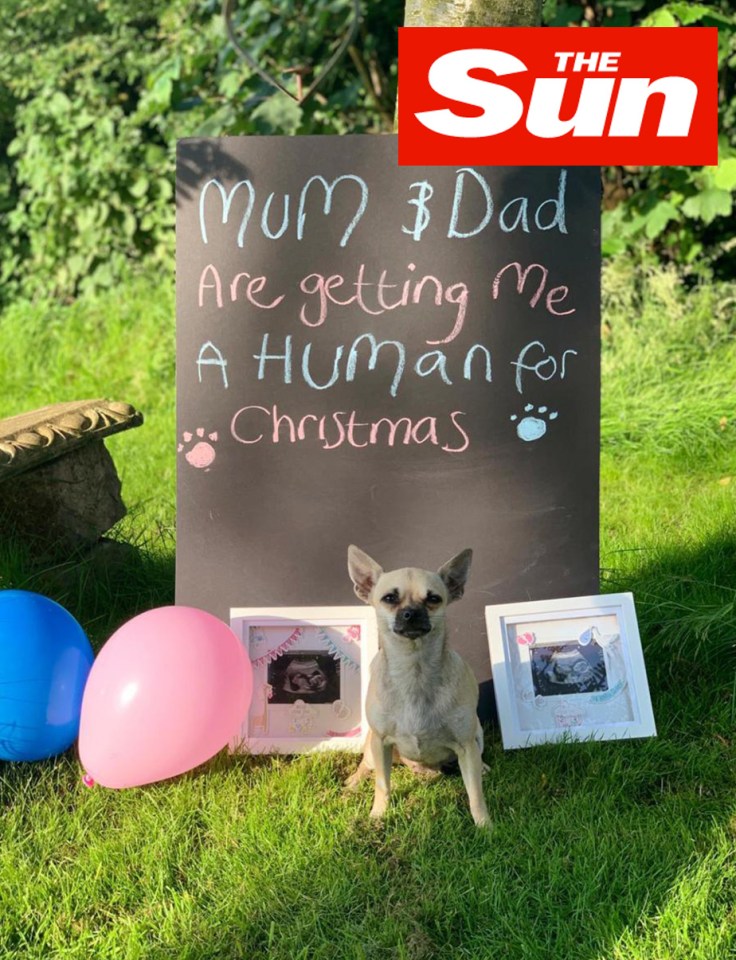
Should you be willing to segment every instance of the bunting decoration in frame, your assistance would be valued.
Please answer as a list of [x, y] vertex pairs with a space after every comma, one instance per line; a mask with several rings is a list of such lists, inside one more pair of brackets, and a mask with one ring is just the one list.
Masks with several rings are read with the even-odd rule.
[[629, 593], [486, 606], [486, 617], [495, 695], [505, 749], [571, 739], [611, 739], [656, 736], [655, 726], [633, 598]]
[[363, 748], [367, 727], [365, 705], [369, 666], [377, 650], [377, 635], [374, 611], [369, 607], [231, 608], [230, 625], [243, 644], [253, 669], [253, 697], [239, 734], [230, 745], [232, 752], [292, 754], [333, 749], [359, 752]]

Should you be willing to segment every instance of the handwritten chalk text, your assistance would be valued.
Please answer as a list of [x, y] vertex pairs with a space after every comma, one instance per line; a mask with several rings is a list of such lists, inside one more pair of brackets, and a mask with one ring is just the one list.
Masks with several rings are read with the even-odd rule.
[[[236, 302], [241, 292], [248, 303], [257, 308], [269, 310], [274, 308], [284, 301], [285, 295], [280, 295], [266, 304], [255, 297], [262, 293], [268, 281], [265, 276], [252, 277], [248, 272], [238, 272], [229, 284], [231, 302]], [[200, 279], [198, 294], [198, 304], [200, 308], [204, 307], [205, 291], [210, 290], [214, 291], [215, 301], [218, 308], [223, 308], [222, 283], [219, 272], [213, 264], [209, 264], [203, 269]], [[247, 284], [243, 281], [247, 280]]]
[[577, 350], [567, 349], [563, 351], [559, 362], [553, 355], [549, 354], [544, 344], [539, 341], [533, 341], [525, 346], [520, 352], [516, 360], [511, 362], [516, 369], [515, 383], [517, 391], [522, 395], [524, 382], [523, 376], [524, 372], [531, 373], [541, 380], [549, 381], [558, 376], [560, 380], [564, 380], [567, 374], [567, 357], [579, 355]]
[[[355, 338], [346, 353], [346, 345], [341, 344], [330, 348], [331, 360], [324, 361], [327, 350], [323, 347], [319, 362], [321, 368], [327, 367], [330, 372], [319, 381], [313, 369], [312, 344], [308, 343], [302, 348], [301, 373], [303, 381], [314, 390], [326, 390], [343, 380], [348, 383], [354, 381], [359, 363], [370, 371], [376, 371], [380, 358], [382, 368], [391, 374], [390, 395], [395, 398], [407, 370], [407, 348], [403, 342], [396, 340], [379, 340], [370, 332]], [[258, 363], [257, 380], [265, 380], [267, 368], [279, 380], [285, 384], [292, 384], [294, 367], [294, 347], [292, 335], [288, 335], [272, 346], [269, 333], [262, 336], [260, 352], [252, 356]], [[422, 353], [409, 369], [423, 378], [434, 374], [447, 385], [455, 383], [448, 370], [448, 357], [442, 350]], [[482, 344], [475, 344], [466, 352], [462, 365], [462, 380], [472, 380], [475, 372], [488, 382], [492, 382], [492, 367], [490, 350]]]
[[[449, 415], [449, 424], [440, 422], [439, 418], [430, 415], [414, 419], [406, 417], [393, 418], [383, 417], [373, 421], [359, 421], [357, 411], [335, 411], [328, 415], [308, 414], [295, 418], [281, 412], [276, 404], [271, 407], [256, 405], [244, 406], [235, 413], [231, 422], [231, 434], [237, 442], [249, 445], [265, 442], [292, 444], [308, 440], [318, 440], [326, 451], [346, 445], [356, 448], [383, 445], [394, 447], [398, 442], [404, 445], [419, 445], [427, 443], [451, 454], [464, 452], [470, 444], [470, 437], [458, 420], [466, 415], [461, 411], [452, 411]], [[448, 428], [455, 443], [443, 440], [443, 434]]]
[[[319, 174], [310, 177], [299, 192], [294, 215], [291, 194], [270, 191], [262, 202], [251, 179], [240, 180], [228, 188], [220, 179], [212, 178], [203, 184], [199, 193], [199, 226], [202, 243], [208, 246], [215, 219], [219, 214], [220, 225], [230, 227], [231, 213], [238, 222], [235, 242], [238, 248], [244, 248], [247, 233], [261, 203], [258, 227], [262, 236], [273, 242], [294, 233], [298, 242], [305, 239], [307, 221], [321, 211], [325, 218], [333, 215], [333, 200], [339, 189], [341, 200], [347, 197], [347, 213], [341, 213], [343, 228], [338, 247], [344, 248], [368, 210], [369, 189], [365, 180], [357, 174], [345, 173], [329, 181]], [[521, 195], [499, 203], [484, 175], [472, 167], [461, 167], [456, 172], [451, 211], [443, 228], [449, 240], [469, 239], [483, 232], [493, 223], [496, 206], [500, 207], [496, 220], [499, 231], [506, 234], [518, 231], [525, 233], [555, 231], [564, 234], [568, 233], [566, 207], [567, 169], [561, 169], [555, 195], [535, 204], [529, 196]], [[413, 222], [400, 224], [401, 231], [419, 243], [433, 219], [440, 215], [433, 205], [436, 190], [429, 179], [412, 183], [408, 188], [410, 195], [406, 202], [413, 210]]]
[[[450, 239], [469, 239], [481, 233], [492, 223], [495, 206], [492, 189], [483, 175], [471, 167], [457, 170], [450, 218], [446, 236]], [[556, 229], [561, 234], [567, 234], [566, 199], [567, 169], [562, 169], [559, 176], [556, 195], [541, 202], [531, 211], [530, 198], [526, 196], [515, 197], [504, 204], [498, 215], [498, 226], [502, 233], [511, 233], [520, 230], [528, 234], [534, 229], [543, 232]], [[413, 183], [410, 188], [417, 193], [406, 202], [415, 208], [413, 225], [402, 225], [402, 231], [418, 242], [430, 224], [432, 217], [430, 202], [435, 192], [431, 182], [426, 180]], [[472, 185], [466, 192], [466, 182]]]
[[[351, 219], [346, 226], [339, 242], [340, 247], [345, 247], [356, 226], [364, 215], [368, 203], [369, 189], [364, 179], [354, 174], [345, 174], [336, 178], [330, 183], [320, 175], [310, 177], [299, 194], [296, 219], [296, 238], [300, 241], [304, 239], [308, 197], [310, 192], [314, 193], [313, 184], [320, 184], [324, 191], [322, 211], [325, 216], [331, 215], [333, 198], [338, 184], [345, 182], [357, 185], [359, 192]], [[242, 212], [236, 238], [237, 246], [242, 249], [257, 200], [256, 189], [249, 179], [240, 180], [228, 191], [219, 179], [212, 178], [201, 187], [199, 201], [199, 219], [201, 239], [204, 244], [209, 244], [206, 200], [211, 187], [215, 187], [220, 198], [221, 220], [222, 225], [228, 225], [232, 206], [235, 200], [244, 197], [245, 201], [241, 206]], [[271, 227], [271, 207], [276, 194], [271, 191], [265, 201], [261, 212], [260, 225], [262, 235], [271, 240], [277, 240], [286, 234], [290, 224], [290, 194], [283, 194], [281, 205], [282, 211], [281, 223], [274, 233]]]
[[[405, 269], [409, 276], [392, 273], [387, 268], [370, 270], [364, 262], [356, 266], [355, 280], [340, 274], [310, 273], [299, 281], [299, 291], [307, 296], [300, 302], [298, 317], [303, 326], [314, 328], [322, 327], [336, 308], [342, 319], [345, 307], [355, 307], [363, 316], [376, 317], [411, 306], [433, 306], [440, 309], [450, 307], [447, 333], [438, 339], [426, 339], [425, 344], [439, 346], [451, 343], [462, 333], [469, 306], [470, 293], [467, 282], [458, 280], [448, 283], [432, 274], [416, 274], [416, 263], [410, 262]], [[570, 292], [568, 286], [562, 284], [547, 289], [549, 269], [539, 262], [523, 266], [520, 262], [514, 261], [500, 268], [490, 286], [490, 298], [496, 301], [513, 293], [529, 296], [529, 308], [536, 309], [541, 302], [550, 316], [563, 317], [575, 313], [575, 307], [563, 308]], [[287, 294], [266, 290], [269, 280], [263, 275], [256, 276], [240, 271], [229, 281], [229, 302], [243, 301], [259, 310], [272, 310], [284, 303]], [[220, 309], [224, 308], [223, 281], [216, 266], [210, 263], [205, 266], [200, 277], [198, 292], [198, 306], [203, 309], [215, 306]], [[511, 278], [502, 285], [506, 274]]]
[[[512, 262], [503, 267], [497, 274], [492, 285], [492, 296], [495, 301], [499, 298], [501, 282], [504, 274], [509, 270], [514, 269], [516, 273], [516, 292], [521, 295], [524, 291], [527, 279], [532, 270], [541, 270], [541, 278], [536, 290], [532, 295], [529, 301], [530, 308], [536, 307], [544, 291], [550, 271], [540, 263], [533, 263], [524, 269], [519, 262]], [[549, 290], [545, 299], [545, 306], [548, 312], [556, 316], [566, 316], [575, 312], [575, 308], [564, 310], [555, 310], [555, 304], [561, 304], [569, 294], [569, 287], [562, 285]]]
[[[462, 329], [468, 305], [468, 286], [462, 281], [445, 286], [440, 279], [432, 275], [406, 279], [400, 284], [387, 282], [388, 269], [383, 269], [376, 282], [365, 279], [366, 265], [362, 262], [358, 268], [356, 281], [348, 284], [356, 292], [342, 299], [333, 292], [343, 287], [346, 278], [336, 273], [330, 276], [314, 273], [302, 279], [300, 286], [302, 292], [317, 298], [317, 309], [309, 310], [306, 302], [301, 305], [299, 316], [302, 323], [310, 327], [318, 327], [325, 323], [330, 303], [341, 307], [356, 304], [364, 314], [375, 316], [412, 304], [428, 301], [438, 307], [445, 303], [456, 307], [451, 330], [443, 339], [425, 341], [431, 345], [446, 344], [455, 339]], [[416, 268], [416, 264], [409, 263], [407, 269], [411, 274]], [[389, 298], [389, 292], [398, 289], [402, 292]], [[368, 303], [368, 289], [373, 295]], [[425, 290], [429, 291], [428, 296], [423, 296]]]

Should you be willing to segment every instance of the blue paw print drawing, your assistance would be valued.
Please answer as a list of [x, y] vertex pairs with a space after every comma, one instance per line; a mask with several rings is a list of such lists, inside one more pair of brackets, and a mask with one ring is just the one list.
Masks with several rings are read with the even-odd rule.
[[511, 421], [517, 421], [516, 430], [519, 438], [528, 442], [540, 439], [547, 431], [547, 422], [557, 418], [558, 412], [550, 412], [546, 406], [541, 406], [535, 409], [534, 404], [527, 404], [524, 409], [524, 415], [521, 419], [515, 414], [510, 417]]

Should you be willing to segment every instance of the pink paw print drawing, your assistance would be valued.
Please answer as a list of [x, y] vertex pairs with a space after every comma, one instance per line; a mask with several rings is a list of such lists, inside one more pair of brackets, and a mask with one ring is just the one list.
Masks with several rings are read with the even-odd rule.
[[182, 435], [182, 441], [178, 445], [178, 453], [184, 452], [185, 459], [192, 466], [198, 469], [208, 470], [216, 458], [216, 449], [212, 444], [218, 441], [218, 432], [208, 433], [205, 440], [205, 429], [200, 427], [193, 433], [185, 430]]

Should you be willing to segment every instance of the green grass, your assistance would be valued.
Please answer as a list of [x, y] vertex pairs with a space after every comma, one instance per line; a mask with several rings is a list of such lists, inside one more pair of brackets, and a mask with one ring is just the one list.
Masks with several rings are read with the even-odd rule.
[[140, 278], [124, 288], [103, 296], [82, 300], [70, 306], [19, 304], [5, 310], [0, 320], [0, 383], [0, 417], [54, 402], [105, 397], [135, 403], [145, 414], [145, 427], [115, 436], [106, 441], [116, 461], [123, 483], [123, 494], [134, 507], [140, 523], [133, 525], [152, 534], [161, 525], [168, 529], [174, 524], [175, 420], [175, 338], [174, 295], [171, 277], [164, 274], [160, 280]]
[[0, 318], [0, 418], [55, 402], [103, 397], [131, 402], [144, 412], [144, 426], [106, 439], [122, 482], [122, 496], [130, 511], [108, 536], [136, 546], [137, 552], [126, 562], [122, 577], [117, 567], [101, 570], [81, 560], [50, 567], [34, 565], [21, 545], [0, 541], [0, 588], [12, 587], [35, 590], [54, 596], [81, 617], [94, 642], [101, 643], [118, 624], [134, 614], [155, 605], [173, 602], [175, 531], [175, 338], [174, 293], [170, 275], [160, 278], [140, 278], [113, 294], [81, 300], [70, 306], [20, 303], [6, 310]]
[[[459, 777], [428, 784], [396, 769], [391, 810], [384, 824], [369, 822], [370, 785], [347, 797], [340, 784], [356, 762], [350, 757], [234, 759], [224, 755], [178, 780], [129, 791], [84, 790], [74, 753], [45, 763], [3, 765], [0, 776], [0, 958], [350, 958], [485, 958], [517, 960], [721, 960], [736, 956], [736, 349], [733, 331], [734, 288], [704, 286], [686, 294], [673, 273], [638, 274], [619, 264], [606, 273], [601, 517], [603, 589], [635, 592], [659, 733], [655, 740], [549, 746], [504, 753], [497, 730], [488, 737], [486, 795], [496, 829], [488, 837], [473, 829]], [[140, 608], [171, 601], [174, 533], [173, 303], [170, 289], [141, 280], [117, 295], [64, 308], [15, 307], [0, 318], [0, 415], [63, 397], [106, 395], [134, 401], [146, 411], [146, 426], [109, 441], [133, 512], [114, 533], [139, 547], [122, 572], [95, 572], [81, 564], [62, 573], [34, 569], [20, 547], [0, 547], [0, 586], [37, 588], [49, 582], [100, 644], [112, 626]]]
[[736, 286], [702, 286], [687, 294], [673, 270], [634, 275], [622, 264], [608, 270], [605, 277], [605, 314], [603, 367], [601, 536], [604, 585], [609, 589], [631, 589], [635, 594], [649, 659], [659, 668], [674, 661], [722, 663], [723, 674], [733, 675], [736, 664], [736, 486]]

